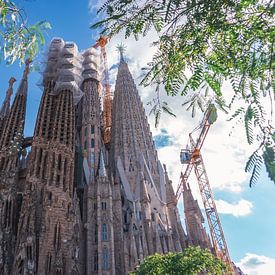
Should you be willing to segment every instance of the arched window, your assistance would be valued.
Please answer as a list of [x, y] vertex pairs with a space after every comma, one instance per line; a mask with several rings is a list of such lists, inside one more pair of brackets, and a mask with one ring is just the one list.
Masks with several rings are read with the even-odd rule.
[[103, 241], [107, 241], [108, 239], [108, 233], [107, 224], [103, 223], [105, 224], [102, 224], [102, 239]]
[[101, 202], [101, 206], [102, 210], [106, 210], [107, 208], [107, 202]]
[[105, 247], [103, 248], [102, 257], [102, 269], [104, 270], [109, 269], [109, 255], [107, 247]]

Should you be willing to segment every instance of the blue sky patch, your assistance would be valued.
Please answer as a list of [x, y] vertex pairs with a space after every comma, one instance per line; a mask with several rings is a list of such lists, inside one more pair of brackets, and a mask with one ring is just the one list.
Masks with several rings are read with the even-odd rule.
[[172, 138], [168, 133], [166, 129], [161, 129], [161, 133], [157, 135], [154, 136], [155, 145], [157, 149], [158, 149], [169, 146], [173, 144]]

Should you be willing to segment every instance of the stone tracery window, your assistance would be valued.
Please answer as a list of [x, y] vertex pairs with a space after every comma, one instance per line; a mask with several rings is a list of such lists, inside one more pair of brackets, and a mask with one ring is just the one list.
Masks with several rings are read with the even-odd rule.
[[103, 241], [107, 241], [108, 239], [108, 231], [107, 224], [105, 223], [103, 224], [102, 225], [102, 239]]
[[107, 202], [101, 202], [101, 206], [102, 210], [106, 210], [107, 208]]
[[102, 269], [104, 270], [109, 269], [109, 255], [108, 248], [106, 247], [103, 248], [102, 257]]

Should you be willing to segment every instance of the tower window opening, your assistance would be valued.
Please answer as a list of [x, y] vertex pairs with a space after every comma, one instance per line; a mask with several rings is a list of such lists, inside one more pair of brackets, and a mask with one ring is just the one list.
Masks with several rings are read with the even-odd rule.
[[11, 226], [12, 220], [12, 202], [13, 201], [9, 200], [8, 205], [8, 224], [7, 224], [9, 228]]
[[102, 268], [105, 270], [109, 269], [109, 255], [107, 247], [105, 247], [103, 248], [102, 259]]
[[95, 243], [99, 242], [98, 241], [98, 226], [96, 223], [95, 227], [94, 238]]
[[97, 271], [98, 269], [98, 252], [96, 249], [94, 257], [94, 271]]
[[67, 171], [67, 160], [65, 157], [64, 166], [64, 175], [66, 175]]
[[102, 202], [101, 205], [102, 210], [106, 210], [107, 208], [107, 202]]
[[46, 272], [48, 272], [45, 274], [50, 274], [51, 270], [51, 267], [52, 257], [50, 253], [48, 253], [47, 258]]
[[94, 164], [95, 162], [95, 153], [93, 152], [91, 152], [91, 163]]
[[87, 127], [85, 127], [84, 134], [86, 137], [87, 135]]
[[32, 246], [28, 245], [26, 248], [27, 255], [27, 259], [31, 261], [33, 258], [32, 250]]
[[46, 179], [46, 174], [47, 168], [46, 170], [47, 164], [47, 156], [48, 158], [47, 154], [47, 152], [44, 157], [43, 167], [42, 172], [42, 178], [45, 179]]
[[95, 146], [95, 140], [93, 139], [91, 139], [91, 148], [94, 148]]
[[58, 187], [60, 183], [60, 175], [57, 175], [56, 183]]
[[52, 192], [48, 192], [48, 200], [51, 201], [52, 199]]
[[55, 227], [54, 236], [54, 247], [58, 250], [60, 249], [61, 241], [60, 225], [60, 223], [57, 223]]
[[60, 172], [61, 168], [61, 156], [59, 153], [58, 158], [58, 169]]
[[56, 167], [55, 166], [55, 153], [53, 153], [52, 162], [52, 168]]
[[107, 224], [103, 223], [105, 224], [102, 224], [102, 239], [103, 241], [107, 241], [108, 239], [108, 231]]
[[91, 125], [91, 134], [94, 134], [95, 130], [95, 129], [94, 125]]
[[124, 214], [124, 223], [127, 224], [128, 220], [126, 211]]

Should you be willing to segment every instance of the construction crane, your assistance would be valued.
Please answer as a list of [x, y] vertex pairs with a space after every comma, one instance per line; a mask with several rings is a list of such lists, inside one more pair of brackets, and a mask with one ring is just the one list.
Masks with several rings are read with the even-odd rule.
[[[211, 188], [204, 163], [202, 157], [201, 153], [201, 149], [203, 145], [208, 132], [211, 125], [215, 120], [216, 116], [216, 108], [210, 105], [204, 116], [202, 123], [189, 134], [189, 141], [186, 149], [181, 150], [180, 157], [182, 164], [187, 164], [185, 172], [181, 173], [180, 182], [177, 189], [176, 196], [178, 201], [183, 191], [183, 189], [190, 175], [193, 168], [194, 168], [195, 174], [198, 181], [199, 187], [207, 218], [210, 230], [211, 237], [215, 253], [217, 257], [218, 257], [228, 264], [232, 272], [233, 268], [230, 258], [221, 223], [219, 218]], [[199, 136], [196, 142], [194, 140], [192, 136], [193, 132], [201, 128]]]
[[102, 97], [103, 99], [103, 138], [104, 144], [109, 144], [111, 136], [111, 132], [112, 112], [112, 102], [111, 89], [109, 77], [109, 73], [108, 66], [106, 50], [105, 46], [106, 46], [109, 40], [110, 39], [106, 36], [100, 35], [99, 39], [96, 42], [92, 47], [96, 48], [100, 47], [101, 51], [101, 58], [103, 62], [103, 81], [102, 79], [103, 93]]

